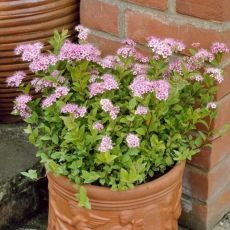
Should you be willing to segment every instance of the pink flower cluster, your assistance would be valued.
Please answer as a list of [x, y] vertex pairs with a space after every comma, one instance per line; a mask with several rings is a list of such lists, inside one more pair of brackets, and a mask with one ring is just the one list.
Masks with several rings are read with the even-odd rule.
[[222, 74], [222, 73], [221, 69], [217, 68], [209, 67], [211, 68], [206, 68], [205, 73], [208, 74], [219, 83], [223, 82], [224, 78]]
[[[104, 92], [119, 88], [118, 84], [112, 75], [108, 74], [104, 74], [101, 78], [102, 82], [94, 82], [89, 85], [90, 98], [91, 97], [96, 96], [96, 95], [104, 93]], [[91, 79], [90, 79], [91, 81], [93, 80]]]
[[69, 93], [69, 89], [68, 88], [63, 86], [60, 86], [56, 88], [54, 93], [49, 96], [42, 101], [42, 108], [47, 108], [53, 105], [57, 100], [58, 99], [63, 96], [65, 96]]
[[138, 106], [135, 112], [136, 115], [146, 115], [148, 112], [148, 108], [144, 106], [138, 105]]
[[73, 114], [76, 118], [81, 117], [81, 118], [84, 117], [87, 111], [87, 108], [83, 106], [81, 106], [81, 107], [75, 104], [67, 103], [69, 104], [64, 105], [61, 109], [61, 113], [69, 113]]
[[16, 72], [11, 76], [6, 79], [7, 85], [10, 87], [19, 87], [22, 82], [22, 81], [25, 77], [26, 76], [25, 72], [21, 71], [17, 71], [19, 72]]
[[127, 144], [129, 148], [136, 148], [140, 146], [140, 140], [137, 135], [131, 133], [127, 135], [126, 140]]
[[27, 118], [31, 116], [31, 110], [28, 106], [28, 101], [29, 103], [32, 99], [33, 98], [29, 95], [19, 95], [15, 100], [14, 112], [19, 113], [19, 115], [23, 118]]
[[225, 43], [215, 42], [217, 43], [213, 43], [211, 47], [211, 50], [212, 54], [224, 53], [228, 53], [229, 52], [229, 48], [227, 47]]
[[66, 41], [63, 45], [60, 50], [59, 56], [59, 60], [75, 61], [85, 60], [94, 62], [98, 62], [99, 58], [100, 58], [101, 52], [92, 45], [90, 44], [75, 44], [69, 41]]
[[96, 130], [100, 131], [104, 129], [104, 125], [99, 121], [95, 122], [93, 125], [93, 129], [97, 129]]
[[204, 61], [208, 61], [210, 62], [214, 60], [214, 55], [212, 53], [205, 49], [202, 48], [198, 50], [198, 51], [194, 56], [194, 58], [198, 60], [203, 62]]
[[89, 29], [82, 26], [83, 25], [79, 25], [75, 27], [75, 30], [79, 32], [78, 37], [80, 40], [86, 40], [88, 36], [89, 30]]
[[117, 52], [118, 55], [124, 58], [129, 58], [127, 57], [133, 56], [135, 57], [136, 56], [136, 52], [135, 48], [136, 44], [133, 40], [129, 39], [125, 39], [123, 42], [124, 46], [118, 49]]
[[106, 152], [113, 149], [112, 141], [110, 137], [109, 136], [105, 136], [103, 137], [98, 150], [103, 153], [104, 152]]
[[101, 98], [100, 103], [102, 107], [102, 110], [106, 112], [109, 112], [110, 115], [113, 120], [115, 120], [117, 118], [119, 111], [120, 113], [120, 108], [118, 106], [114, 106], [110, 100], [108, 99], [102, 99]]
[[41, 53], [42, 47], [43, 49], [43, 44], [39, 42], [37, 42], [33, 44], [26, 44], [18, 45], [15, 50], [15, 54], [17, 55], [21, 55], [23, 61], [28, 61], [28, 62], [32, 61], [38, 57]]
[[216, 103], [212, 102], [210, 102], [207, 104], [207, 108], [210, 109], [216, 109], [217, 107]]
[[29, 65], [30, 70], [34, 73], [36, 73], [40, 71], [42, 71], [46, 72], [48, 69], [50, 65], [54, 65], [56, 64], [58, 60], [56, 56], [51, 54], [41, 54], [39, 55], [34, 59], [33, 60]]
[[185, 48], [185, 46], [183, 42], [175, 40], [170, 38], [162, 39], [155, 37], [150, 37], [148, 41], [148, 46], [153, 49], [152, 50], [154, 54], [156, 59], [159, 59], [160, 57], [164, 58], [168, 58], [169, 57], [174, 53], [180, 52], [184, 50]]
[[134, 75], [140, 75], [147, 74], [147, 71], [149, 67], [148, 65], [142, 64], [137, 63], [136, 65], [135, 63], [132, 69]]
[[35, 78], [31, 81], [31, 85], [34, 87], [35, 91], [35, 92], [39, 92], [45, 89], [55, 87], [54, 83], [50, 82], [47, 80], [39, 78]]
[[171, 72], [175, 72], [180, 74], [181, 76], [182, 72], [182, 64], [181, 60], [178, 59], [174, 61], [169, 64], [169, 71]]
[[199, 74], [195, 74], [197, 75], [193, 75], [189, 78], [192, 80], [194, 80], [198, 82], [201, 82], [205, 79]]
[[166, 80], [160, 80], [152, 81], [148, 80], [146, 75], [140, 75], [136, 77], [135, 77], [133, 81], [129, 87], [134, 95], [134, 96], [141, 97], [145, 94], [148, 93], [155, 92], [157, 100], [165, 100], [168, 98], [169, 94], [170, 85], [169, 84]]
[[136, 57], [135, 55], [136, 60], [140, 62], [141, 63], [145, 64], [149, 62], [149, 57], [145, 56], [141, 53], [140, 52], [136, 52]]
[[106, 69], [104, 68], [113, 68], [117, 61], [117, 60], [116, 56], [110, 55], [108, 56], [107, 56], [103, 59], [100, 61], [99, 60], [99, 64], [103, 67], [102, 68]]

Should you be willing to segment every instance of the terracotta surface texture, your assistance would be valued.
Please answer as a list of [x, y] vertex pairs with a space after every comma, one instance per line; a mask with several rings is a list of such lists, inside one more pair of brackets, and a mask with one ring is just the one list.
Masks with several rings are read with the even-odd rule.
[[0, 122], [11, 122], [18, 119], [9, 115], [12, 109], [14, 99], [18, 94], [15, 89], [7, 88], [6, 82], [6, 78], [16, 71], [20, 70], [25, 71], [28, 75], [25, 81], [30, 81], [33, 76], [27, 69], [27, 64], [22, 62], [19, 57], [14, 54], [15, 47], [19, 44], [40, 41], [45, 43], [45, 47], [44, 50], [50, 48], [47, 42], [52, 35], [55, 29], [59, 29], [60, 30], [64, 28], [69, 29], [72, 34], [72, 39], [74, 36], [74, 28], [79, 22], [79, 0], [41, 0], [31, 1], [25, 0], [15, 1], [7, 0], [5, 1], [0, 1]]
[[48, 174], [49, 186], [49, 223], [48, 230], [134, 230], [178, 230], [178, 219], [181, 213], [181, 206], [180, 202], [182, 190], [182, 178], [185, 164], [184, 162], [177, 165], [163, 176], [151, 182], [138, 186], [131, 190], [120, 192], [115, 192], [103, 187], [88, 185], [85, 186], [91, 203], [92, 209], [79, 208], [76, 198], [76, 191], [73, 186], [66, 177], [55, 176], [51, 173]]

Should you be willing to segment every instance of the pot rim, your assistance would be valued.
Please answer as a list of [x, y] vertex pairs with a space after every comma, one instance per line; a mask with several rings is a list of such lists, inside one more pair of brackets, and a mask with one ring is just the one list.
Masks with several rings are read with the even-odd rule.
[[[88, 196], [92, 201], [101, 200], [111, 202], [124, 201], [132, 199], [143, 199], [143, 197], [154, 196], [154, 197], [158, 196], [162, 196], [169, 192], [181, 183], [184, 169], [185, 165], [185, 161], [181, 161], [183, 162], [178, 163], [169, 171], [163, 175], [156, 179], [147, 183], [138, 185], [131, 189], [124, 191], [113, 191], [108, 187], [86, 184], [82, 185], [86, 188]], [[62, 193], [64, 193], [70, 197], [75, 197], [77, 190], [74, 185], [67, 177], [63, 176], [58, 176], [51, 172], [47, 172], [47, 176], [49, 180], [49, 188], [55, 187]], [[112, 201], [110, 200], [112, 196]]]

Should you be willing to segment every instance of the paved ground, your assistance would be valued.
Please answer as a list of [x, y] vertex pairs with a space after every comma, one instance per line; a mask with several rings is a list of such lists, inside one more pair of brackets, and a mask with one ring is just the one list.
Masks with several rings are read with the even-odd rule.
[[[34, 218], [33, 218], [22, 226], [18, 228], [12, 229], [13, 230], [46, 230], [47, 228], [47, 209], [40, 214]], [[229, 213], [225, 215], [225, 216], [213, 230], [230, 230], [230, 213]], [[181, 226], [179, 230], [188, 230], [190, 229], [183, 228]]]

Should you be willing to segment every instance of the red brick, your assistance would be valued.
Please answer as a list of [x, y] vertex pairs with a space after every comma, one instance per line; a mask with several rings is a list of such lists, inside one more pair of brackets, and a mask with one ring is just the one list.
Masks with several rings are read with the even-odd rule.
[[209, 172], [205, 172], [194, 167], [192, 167], [188, 165], [185, 170], [183, 186], [184, 186], [184, 193], [189, 196], [203, 201], [211, 200], [218, 193], [224, 188], [226, 184], [230, 183], [230, 177], [229, 179], [230, 171], [230, 156], [228, 156]]
[[131, 2], [133, 3], [141, 6], [153, 8], [162, 10], [166, 10], [167, 8], [167, 0], [160, 0], [162, 1], [156, 0], [127, 0], [125, 1]]
[[146, 44], [146, 39], [152, 35], [162, 37], [162, 38], [166, 37], [170, 37], [182, 40], [189, 46], [195, 42], [200, 42], [202, 47], [209, 48], [213, 42], [218, 41], [225, 42], [230, 47], [230, 41], [229, 37], [230, 35], [230, 31], [221, 32], [213, 30], [201, 28], [196, 27], [190, 24], [182, 24], [184, 25], [173, 23], [175, 22], [170, 22], [166, 20], [155, 18], [152, 16], [128, 10], [126, 13], [127, 31], [127, 35], [139, 43]]
[[[224, 97], [218, 102], [218, 109], [217, 116], [215, 120], [215, 123], [214, 128], [219, 129], [223, 128], [223, 127], [225, 124], [230, 123], [230, 94], [229, 94]], [[229, 87], [230, 89], [230, 86], [228, 86]]]
[[217, 21], [226, 21], [230, 20], [230, 13], [229, 15], [230, 7], [230, 1], [228, 0], [204, 0], [200, 1], [194, 0], [177, 0], [176, 5], [177, 12], [183, 14], [192, 16], [204, 19], [207, 19]]
[[204, 230], [211, 230], [216, 224], [223, 216], [224, 214], [230, 210], [230, 184], [229, 184], [212, 200], [207, 204], [208, 203], [201, 202], [197, 200], [191, 199], [190, 197], [184, 196], [182, 199], [182, 214], [180, 219], [180, 223], [184, 226], [188, 227], [189, 229]]
[[82, 0], [81, 3], [81, 11], [80, 15], [81, 19], [81, 23], [87, 27], [98, 30], [106, 32], [113, 34], [118, 35], [118, 18], [119, 10], [117, 6], [101, 2], [102, 1], [94, 0]]
[[92, 43], [96, 46], [102, 51], [102, 55], [108, 55], [115, 54], [116, 50], [121, 46], [121, 43], [117, 41], [110, 40], [102, 37], [90, 34], [88, 38], [88, 41]]

